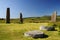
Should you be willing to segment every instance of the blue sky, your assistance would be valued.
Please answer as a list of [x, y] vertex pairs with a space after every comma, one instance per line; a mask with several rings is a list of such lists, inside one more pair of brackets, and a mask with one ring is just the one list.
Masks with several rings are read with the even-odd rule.
[[6, 8], [8, 8], [9, 6], [10, 10], [10, 14], [11, 18], [19, 18], [19, 13], [22, 12], [24, 18], [25, 17], [33, 17], [46, 15], [50, 15], [55, 11], [57, 11], [57, 14], [60, 15], [60, 0], [0, 0], [0, 18], [6, 18]]

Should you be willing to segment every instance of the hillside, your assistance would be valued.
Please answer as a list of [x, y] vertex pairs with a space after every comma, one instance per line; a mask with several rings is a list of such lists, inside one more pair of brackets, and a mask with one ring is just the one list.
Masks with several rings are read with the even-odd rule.
[[[35, 23], [44, 22], [48, 22], [52, 19], [51, 18], [50, 16], [42, 16], [40, 17], [31, 17], [23, 18], [25, 24], [26, 23]], [[20, 19], [19, 21], [19, 18], [15, 19], [11, 19], [11, 23], [19, 23]], [[5, 19], [4, 18], [0, 18], [0, 23], [5, 23]], [[57, 18], [57, 23], [60, 19], [60, 15], [58, 15]]]

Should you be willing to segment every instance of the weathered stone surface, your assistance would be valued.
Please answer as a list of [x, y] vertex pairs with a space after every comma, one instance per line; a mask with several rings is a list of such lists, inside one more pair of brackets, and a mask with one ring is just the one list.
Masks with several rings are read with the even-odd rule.
[[30, 36], [35, 38], [38, 37], [42, 37], [40, 38], [44, 37], [44, 33], [40, 31], [34, 30], [36, 31], [30, 31], [23, 34], [26, 36]]
[[6, 23], [10, 23], [10, 8], [7, 8], [6, 17]]
[[56, 11], [52, 14], [51, 19], [51, 21], [54, 22], [56, 22], [57, 12]]
[[23, 23], [22, 13], [20, 13], [20, 23]]
[[47, 30], [47, 27], [45, 26], [40, 26], [40, 30]]
[[53, 31], [55, 30], [55, 27], [51, 26], [52, 27], [40, 26], [40, 30], [42, 30]]

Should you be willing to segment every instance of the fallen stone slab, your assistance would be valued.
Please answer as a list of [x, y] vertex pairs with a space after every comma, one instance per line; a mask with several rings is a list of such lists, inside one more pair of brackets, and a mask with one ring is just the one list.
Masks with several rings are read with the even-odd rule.
[[47, 26], [49, 27], [45, 26], [40, 26], [40, 30], [44, 30], [51, 31], [55, 31], [55, 27], [53, 26]]
[[35, 38], [43, 38], [44, 37], [44, 33], [41, 31], [34, 30], [36, 31], [31, 31], [24, 33], [24, 36], [29, 36]]

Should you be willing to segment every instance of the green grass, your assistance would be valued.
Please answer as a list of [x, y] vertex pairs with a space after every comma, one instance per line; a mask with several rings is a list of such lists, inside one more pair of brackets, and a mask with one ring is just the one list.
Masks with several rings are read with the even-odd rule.
[[46, 38], [41, 38], [35, 39], [31, 37], [25, 37], [23, 34], [28, 31], [35, 30], [39, 30], [39, 26], [43, 24], [47, 26], [49, 24], [47, 23], [28, 23], [20, 24], [14, 23], [16, 24], [12, 23], [10, 24], [0, 23], [0, 40], [60, 40], [60, 36], [58, 34], [58, 26], [57, 29], [56, 27], [57, 31], [43, 31], [44, 33], [48, 35], [48, 37]]

